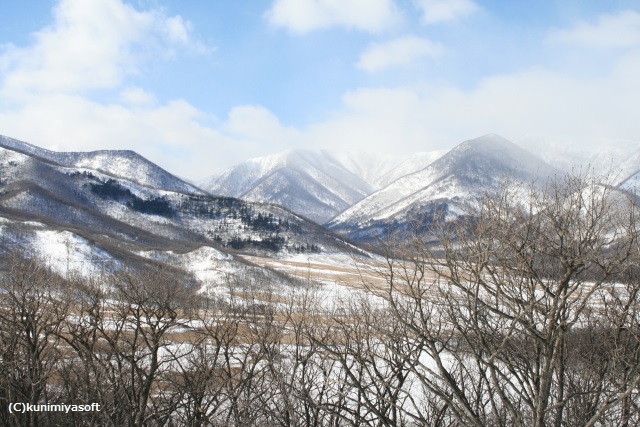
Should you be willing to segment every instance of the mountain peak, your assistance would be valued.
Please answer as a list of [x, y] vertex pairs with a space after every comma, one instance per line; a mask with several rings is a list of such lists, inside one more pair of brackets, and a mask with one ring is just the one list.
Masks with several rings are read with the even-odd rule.
[[508, 140], [495, 134], [491, 134], [463, 142], [420, 171], [406, 175], [360, 201], [334, 218], [328, 225], [335, 230], [350, 232], [351, 237], [360, 238], [375, 230], [385, 229], [387, 223], [401, 224], [405, 222], [410, 222], [415, 215], [429, 216], [437, 211], [454, 214], [465, 212], [473, 209], [479, 199], [485, 192], [499, 189], [505, 178], [525, 181], [551, 175], [557, 171], [544, 162]]
[[465, 141], [455, 147], [452, 151], [457, 150], [468, 150], [481, 151], [487, 153], [494, 153], [497, 155], [504, 155], [504, 153], [515, 151], [525, 151], [520, 147], [502, 136], [495, 134], [488, 134], [483, 136]]
[[475, 170], [479, 167], [485, 168], [489, 167], [495, 171], [501, 170], [505, 172], [509, 170], [516, 175], [529, 176], [550, 176], [557, 172], [555, 169], [541, 159], [514, 143], [503, 137], [496, 134], [488, 134], [471, 140], [464, 141], [438, 160], [441, 169]]
[[489, 133], [463, 142], [462, 144], [468, 143], [479, 144], [513, 144], [512, 142], [500, 135], [493, 133]]
[[203, 194], [203, 191], [168, 172], [133, 150], [101, 150], [85, 152], [59, 152], [46, 149], [12, 138], [0, 135], [0, 146], [9, 150], [37, 158], [42, 161], [65, 168], [80, 168], [97, 171], [118, 178], [125, 178], [136, 182], [141, 185], [167, 190], [199, 194]]
[[369, 194], [374, 188], [356, 174], [340, 159], [327, 150], [291, 149], [277, 154], [263, 157], [253, 158], [210, 178], [202, 184], [203, 188], [215, 194], [241, 198], [251, 201], [280, 204], [300, 214], [319, 222], [323, 222]]

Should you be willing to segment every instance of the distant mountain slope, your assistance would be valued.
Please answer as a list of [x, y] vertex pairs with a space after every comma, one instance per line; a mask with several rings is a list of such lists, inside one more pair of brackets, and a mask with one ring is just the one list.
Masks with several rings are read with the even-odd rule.
[[[339, 252], [351, 250], [352, 246], [327, 230], [281, 207], [267, 204], [252, 203], [229, 197], [213, 196], [184, 182], [133, 152], [56, 153], [5, 138], [0, 143], [0, 254], [17, 247], [24, 253], [54, 257], [59, 264], [61, 258], [46, 247], [66, 248], [69, 253], [84, 253], [88, 259], [78, 255], [74, 261], [99, 268], [95, 262], [107, 262], [116, 265], [153, 260], [161, 264], [167, 260], [182, 260], [189, 265], [176, 267], [195, 273], [194, 267], [222, 280], [223, 273], [243, 267], [247, 262], [234, 258], [236, 252], [274, 256], [307, 252]], [[152, 177], [136, 174], [128, 177], [130, 167], [150, 171]]]
[[622, 188], [636, 194], [640, 195], [640, 149], [639, 149], [627, 155], [624, 161], [620, 162], [618, 168], [614, 168], [613, 173], [617, 174], [615, 183]]
[[202, 190], [171, 174], [133, 151], [127, 150], [104, 150], [88, 152], [57, 152], [44, 149], [15, 139], [0, 135], [0, 146], [8, 149], [63, 166], [79, 168], [97, 171], [111, 176], [115, 178], [123, 178], [141, 185], [171, 191], [205, 194]]
[[283, 153], [265, 157], [250, 159], [232, 168], [201, 183], [201, 187], [213, 194], [235, 197], [250, 201], [279, 204], [320, 223], [324, 222], [363, 198], [374, 190], [373, 186], [353, 171], [357, 166], [353, 164], [345, 165], [346, 161], [326, 151], [290, 150]]
[[447, 150], [440, 150], [438, 151], [424, 152], [414, 153], [407, 159], [398, 164], [381, 176], [375, 179], [374, 183], [377, 189], [383, 188], [402, 177], [416, 172], [423, 169], [447, 153]]
[[477, 201], [484, 193], [498, 190], [505, 180], [526, 181], [552, 175], [559, 172], [518, 146], [497, 135], [488, 135], [464, 142], [453, 149], [422, 170], [403, 177], [367, 197], [343, 212], [328, 223], [328, 227], [357, 239], [366, 239], [374, 237], [385, 231], [390, 223], [398, 227], [403, 227], [415, 220], [427, 220], [435, 214], [456, 215], [472, 210]]
[[[359, 151], [355, 152], [337, 151], [331, 151], [331, 157], [335, 159], [346, 169], [374, 187], [374, 190], [381, 188], [377, 183], [380, 178], [398, 166], [401, 161], [402, 156], [387, 157], [381, 156], [373, 152], [365, 152]], [[399, 155], [402, 153], [396, 153]]]

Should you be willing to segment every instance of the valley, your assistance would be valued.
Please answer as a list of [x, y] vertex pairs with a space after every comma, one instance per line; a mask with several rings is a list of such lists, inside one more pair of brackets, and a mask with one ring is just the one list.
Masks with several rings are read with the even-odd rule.
[[[634, 183], [639, 168], [625, 164], [629, 177], [615, 181], [595, 175], [564, 174], [499, 136], [489, 135], [462, 143], [448, 153], [428, 154], [395, 166], [367, 160], [379, 170], [377, 175], [341, 155], [290, 152], [265, 161], [254, 160], [223, 175], [215, 194], [176, 177], [133, 152], [56, 153], [5, 137], [0, 140], [0, 371], [0, 399], [45, 399], [49, 402], [99, 402], [105, 411], [89, 415], [94, 424], [155, 426], [174, 425], [417, 425], [487, 424], [498, 417], [504, 425], [535, 417], [554, 419], [557, 404], [574, 413], [587, 413], [584, 400], [566, 396], [592, 396], [596, 411], [583, 420], [614, 426], [639, 403], [640, 304], [637, 271], [640, 240]], [[217, 193], [239, 181], [242, 195]], [[61, 414], [47, 414], [47, 424], [65, 423]], [[404, 163], [408, 174], [398, 174]]]

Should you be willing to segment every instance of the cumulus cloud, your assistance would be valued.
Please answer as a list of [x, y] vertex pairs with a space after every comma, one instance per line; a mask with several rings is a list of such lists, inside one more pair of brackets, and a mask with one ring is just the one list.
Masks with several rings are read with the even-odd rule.
[[[551, 141], [552, 144], [584, 150], [595, 149], [616, 140], [636, 140], [640, 132], [640, 122], [634, 118], [640, 86], [637, 76], [640, 71], [640, 55], [631, 55], [619, 60], [607, 75], [594, 78], [577, 79], [573, 76], [542, 68], [536, 68], [518, 73], [492, 76], [483, 80], [473, 88], [462, 90], [453, 86], [443, 87], [365, 88], [349, 92], [343, 99], [343, 109], [330, 120], [316, 124], [306, 130], [306, 135], [317, 144], [330, 142], [334, 148], [342, 147], [391, 153], [401, 151], [406, 153], [449, 147], [464, 140], [490, 133], [497, 133], [513, 140], [532, 139]], [[527, 147], [544, 157], [544, 146], [540, 144]]]
[[301, 139], [301, 133], [294, 128], [282, 125], [276, 115], [263, 106], [257, 105], [243, 105], [234, 107], [229, 113], [227, 121], [224, 123], [223, 128], [226, 132], [242, 138], [246, 138], [257, 144], [259, 143], [263, 145], [263, 150], [269, 153], [273, 153], [286, 148], [290, 145]]
[[424, 57], [437, 57], [441, 55], [444, 50], [443, 45], [431, 41], [427, 39], [414, 36], [407, 36], [385, 42], [372, 44], [362, 53], [357, 63], [358, 67], [369, 72], [375, 72], [390, 67], [407, 65]]
[[472, 0], [414, 0], [415, 5], [422, 11], [422, 21], [426, 24], [433, 24], [453, 21], [472, 14], [480, 9], [478, 5]]
[[167, 17], [158, 11], [140, 12], [118, 0], [61, 0], [54, 9], [54, 21], [52, 25], [32, 35], [33, 42], [30, 46], [22, 48], [12, 47], [5, 48], [1, 55], [5, 73], [2, 84], [4, 93], [15, 96], [27, 94], [59, 92], [78, 92], [95, 89], [113, 88], [121, 83], [126, 76], [136, 73], [141, 58], [178, 45], [187, 47], [192, 41], [188, 23], [178, 17]]
[[[577, 78], [569, 70], [557, 71], [543, 67], [484, 78], [471, 88], [441, 87], [425, 83], [395, 87], [358, 88], [344, 93], [341, 105], [326, 118], [298, 129], [285, 124], [270, 109], [256, 104], [233, 107], [226, 118], [218, 120], [183, 100], [159, 101], [151, 92], [132, 84], [127, 78], [144, 70], [144, 66], [153, 56], [169, 57], [177, 51], [197, 47], [189, 22], [156, 9], [140, 11], [118, 0], [60, 0], [55, 10], [53, 24], [35, 34], [27, 47], [5, 46], [0, 53], [0, 133], [58, 150], [133, 149], [175, 173], [192, 178], [204, 177], [249, 157], [269, 154], [294, 146], [357, 150], [395, 154], [450, 147], [463, 140], [494, 132], [515, 140], [540, 136], [550, 141], [592, 148], [606, 140], [635, 139], [640, 135], [640, 122], [636, 119], [640, 79], [640, 52], [636, 49], [618, 50], [604, 71], [596, 76]], [[390, 0], [276, 0], [269, 14], [272, 23], [300, 33], [335, 25], [372, 31], [389, 26], [387, 12], [398, 13]], [[637, 28], [638, 13], [623, 12], [598, 18], [597, 22], [554, 31], [549, 38], [555, 42], [601, 47], [633, 47], [640, 44]], [[356, 64], [364, 70], [375, 71], [411, 63], [424, 57], [436, 57], [444, 50], [439, 44], [415, 37], [405, 37], [369, 46]], [[478, 7], [467, 1], [436, 2], [419, 0], [431, 13], [424, 22], [440, 22], [461, 17]], [[109, 102], [93, 99], [89, 96], [98, 89]], [[528, 147], [544, 154], [541, 146]]]
[[137, 87], [128, 87], [119, 93], [119, 99], [124, 103], [133, 106], [141, 106], [148, 107], [152, 106], [156, 104], [156, 99], [153, 94], [148, 92], [141, 88]]
[[549, 34], [549, 41], [564, 44], [577, 45], [592, 48], [627, 48], [640, 46], [640, 12], [628, 10], [613, 14], [609, 14], [600, 16], [595, 23], [580, 22], [572, 28], [566, 29], [556, 29]]
[[275, 27], [285, 28], [295, 33], [302, 34], [321, 29], [338, 26], [370, 32], [377, 32], [385, 30], [397, 24], [401, 19], [401, 15], [393, 0], [275, 0], [270, 9], [264, 14], [269, 23]]
[[[179, 16], [168, 16], [160, 9], [140, 11], [119, 0], [61, 0], [54, 8], [52, 24], [32, 35], [30, 44], [24, 47], [4, 46], [0, 52], [0, 127], [2, 134], [29, 141], [35, 144], [58, 150], [133, 149], [181, 175], [207, 175], [205, 163], [191, 164], [196, 151], [202, 155], [232, 152], [234, 142], [213, 128], [213, 119], [181, 99], [159, 104], [155, 96], [142, 88], [128, 85], [127, 78], [140, 72], [140, 67], [154, 57], [171, 57], [178, 48], [182, 51], [192, 49], [199, 51], [203, 47], [193, 35], [190, 23]], [[96, 101], [89, 95], [97, 90], [113, 94], [109, 103]]]

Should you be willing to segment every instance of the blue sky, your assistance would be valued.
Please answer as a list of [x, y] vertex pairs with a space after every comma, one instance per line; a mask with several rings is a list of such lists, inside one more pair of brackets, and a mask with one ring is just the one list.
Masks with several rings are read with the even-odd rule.
[[63, 0], [7, 3], [0, 14], [0, 133], [55, 150], [133, 149], [180, 176], [199, 180], [245, 159], [293, 148], [323, 148], [399, 155], [452, 147], [463, 140], [489, 133], [500, 134], [548, 158], [640, 143], [640, 1], [616, 0], [499, 1], [463, 0]]

